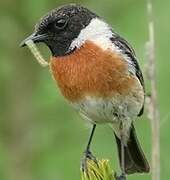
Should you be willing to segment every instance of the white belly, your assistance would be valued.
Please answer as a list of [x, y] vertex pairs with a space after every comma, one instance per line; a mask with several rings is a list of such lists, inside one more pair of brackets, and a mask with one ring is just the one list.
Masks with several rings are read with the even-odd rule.
[[93, 123], [113, 123], [121, 119], [134, 119], [139, 113], [142, 107], [144, 99], [140, 99], [136, 96], [130, 95], [123, 97], [119, 95], [118, 95], [111, 98], [105, 99], [97, 97], [93, 97], [87, 96], [82, 100], [77, 103], [72, 103], [73, 107], [77, 110], [82, 117], [84, 119], [92, 122]]
[[101, 123], [107, 123], [111, 124], [111, 125], [118, 137], [120, 137], [120, 127], [121, 127], [123, 134], [124, 138], [125, 136], [125, 141], [126, 143], [129, 136], [129, 129], [131, 126], [131, 124], [134, 119], [139, 113], [143, 105], [144, 99], [144, 95], [142, 92], [141, 96], [143, 94], [140, 98], [131, 94], [127, 96], [123, 97], [119, 95], [115, 96], [112, 98], [106, 99], [87, 96], [82, 100], [78, 103], [74, 103], [72, 104], [74, 108], [78, 111], [82, 118], [94, 124]]

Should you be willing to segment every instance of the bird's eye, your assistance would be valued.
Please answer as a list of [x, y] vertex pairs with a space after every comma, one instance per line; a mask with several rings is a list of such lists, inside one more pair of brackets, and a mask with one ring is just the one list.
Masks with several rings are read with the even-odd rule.
[[59, 19], [57, 20], [56, 20], [54, 25], [56, 29], [61, 30], [65, 28], [67, 24], [67, 20], [65, 19]]

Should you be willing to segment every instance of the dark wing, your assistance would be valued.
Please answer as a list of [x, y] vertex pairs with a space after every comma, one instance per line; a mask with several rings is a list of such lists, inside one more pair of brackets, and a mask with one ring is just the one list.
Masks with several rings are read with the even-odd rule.
[[[133, 49], [126, 40], [121, 37], [117, 34], [113, 34], [115, 35], [111, 38], [111, 40], [118, 48], [122, 50], [122, 53], [126, 54], [129, 58], [131, 61], [131, 63], [135, 70], [135, 73], [141, 84], [145, 92], [144, 81], [144, 79], [138, 63], [137, 60], [135, 53]], [[144, 106], [144, 104], [138, 115], [139, 116], [141, 116], [143, 114]]]

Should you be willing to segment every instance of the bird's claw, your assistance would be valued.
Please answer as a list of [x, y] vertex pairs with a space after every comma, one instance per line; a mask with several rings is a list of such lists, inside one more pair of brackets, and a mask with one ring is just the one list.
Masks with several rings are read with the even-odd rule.
[[94, 162], [98, 165], [96, 157], [88, 150], [84, 152], [84, 155], [81, 162], [81, 168], [83, 172], [88, 172], [87, 162], [88, 160], [92, 160]]
[[115, 178], [115, 180], [126, 180], [126, 175], [122, 173], [120, 176], [117, 176], [116, 172], [114, 176]]

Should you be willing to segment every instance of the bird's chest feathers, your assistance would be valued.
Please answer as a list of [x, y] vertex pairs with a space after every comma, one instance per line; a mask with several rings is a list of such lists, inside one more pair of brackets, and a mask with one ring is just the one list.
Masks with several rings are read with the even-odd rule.
[[60, 89], [62, 93], [66, 98], [72, 102], [76, 102], [86, 96], [93, 96], [106, 97], [111, 96], [115, 93], [124, 94], [128, 93], [134, 85], [136, 80], [128, 73], [128, 66], [119, 54], [108, 51], [110, 50], [104, 51], [93, 43], [88, 41], [80, 48], [76, 50], [71, 54], [66, 56], [52, 58], [50, 63], [52, 75], [57, 82]]

